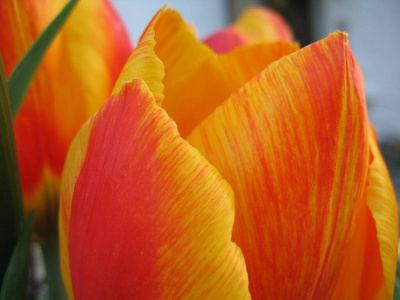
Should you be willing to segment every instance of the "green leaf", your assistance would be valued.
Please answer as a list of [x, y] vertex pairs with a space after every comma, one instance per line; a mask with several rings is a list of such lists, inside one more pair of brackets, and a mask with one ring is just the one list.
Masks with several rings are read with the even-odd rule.
[[49, 295], [49, 300], [68, 300], [63, 282], [61, 273], [60, 260], [59, 245], [58, 241], [56, 242], [52, 242], [41, 245], [46, 269], [47, 276], [47, 280]]
[[32, 45], [25, 55], [14, 69], [8, 80], [9, 90], [11, 102], [12, 115], [14, 119], [16, 117], [36, 71], [40, 64], [49, 46], [65, 22], [79, 0], [70, 0], [68, 4], [64, 8], [58, 15], [42, 33]]
[[[400, 255], [398, 255], [397, 267], [395, 281], [395, 286], [394, 295], [393, 299], [396, 300], [400, 300]], [[400, 242], [399, 244], [399, 251], [400, 249]]]
[[34, 215], [34, 211], [31, 211], [26, 222], [24, 226], [20, 237], [13, 253], [6, 272], [2, 286], [1, 291], [0, 298], [1, 300], [20, 299], [27, 299], [27, 284], [28, 274], [29, 252], [30, 241], [33, 228]]
[[6, 78], [2, 58], [0, 53], [0, 196], [0, 278], [0, 282], [2, 282], [8, 263], [16, 244], [23, 225], [23, 217], [22, 196], [20, 178], [15, 143], [12, 118]]

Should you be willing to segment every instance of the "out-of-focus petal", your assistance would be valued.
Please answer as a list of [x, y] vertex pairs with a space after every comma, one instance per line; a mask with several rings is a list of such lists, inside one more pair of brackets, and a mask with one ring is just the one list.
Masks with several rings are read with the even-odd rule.
[[[68, 255], [73, 292], [76, 299], [128, 299], [134, 298], [163, 299], [206, 299], [237, 299], [250, 298], [245, 264], [240, 250], [231, 240], [234, 217], [234, 202], [232, 190], [215, 169], [201, 155], [179, 136], [175, 124], [157, 104], [146, 84], [140, 80], [135, 80], [122, 86], [121, 91], [112, 96], [83, 130], [89, 132], [79, 134], [70, 151], [70, 156], [81, 156], [77, 162], [69, 157], [64, 174], [63, 191], [61, 197], [60, 230], [65, 238], [61, 247], [69, 250], [62, 255]], [[68, 271], [64, 270], [64, 275], [68, 276]]]
[[289, 26], [281, 15], [271, 9], [260, 7], [250, 7], [244, 11], [240, 18], [233, 24], [205, 39], [205, 43], [213, 49], [217, 53], [226, 53], [239, 46], [263, 42], [271, 42], [280, 41], [293, 42], [293, 34]]
[[[116, 79], [124, 63], [132, 50], [127, 33], [120, 19], [108, 1], [90, 0], [82, 0], [78, 4], [46, 55], [17, 117], [15, 123], [16, 142], [26, 211], [36, 209], [37, 221], [35, 225], [36, 233], [45, 238], [52, 236], [57, 232], [56, 223], [60, 177], [69, 146], [76, 133], [89, 116], [93, 115], [109, 96]], [[0, 28], [0, 47], [8, 76], [18, 61], [37, 37], [59, 12], [68, 1], [31, 1], [1, 0], [0, 17], [2, 21]]]
[[198, 41], [177, 12], [169, 9], [162, 14], [154, 27], [156, 44], [155, 52], [164, 64], [165, 69], [164, 88], [165, 98], [162, 105], [171, 117], [177, 123], [179, 131], [183, 137], [187, 136], [194, 127], [234, 92], [262, 70], [270, 63], [297, 50], [299, 45], [280, 42], [242, 47], [226, 55], [217, 56], [211, 49]]
[[261, 7], [252, 7], [245, 10], [243, 14], [235, 24], [239, 31], [253, 43], [276, 41], [278, 40], [292, 42], [293, 40], [293, 35], [290, 28], [282, 16], [278, 13], [270, 9]]
[[319, 298], [330, 299], [339, 278], [340, 268], [344, 259], [343, 246], [348, 244], [350, 230], [354, 227], [353, 216], [365, 191], [368, 162], [367, 118], [364, 99], [360, 96], [358, 83], [354, 78], [356, 72], [351, 65], [352, 55], [346, 34], [336, 33], [272, 64], [219, 107], [189, 135], [188, 141], [199, 150], [232, 186], [236, 200], [236, 215], [233, 233], [233, 239], [243, 251], [249, 276], [250, 292], [253, 299], [300, 299]]
[[228, 26], [209, 37], [204, 40], [204, 43], [214, 50], [215, 53], [220, 54], [228, 53], [237, 47], [246, 45], [250, 44], [250, 40], [243, 35], [243, 34], [239, 32], [235, 26]]

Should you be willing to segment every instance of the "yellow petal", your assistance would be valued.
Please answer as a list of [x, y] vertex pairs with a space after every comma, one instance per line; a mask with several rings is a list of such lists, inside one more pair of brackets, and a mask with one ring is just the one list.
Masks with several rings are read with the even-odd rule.
[[293, 34], [290, 28], [282, 16], [278, 13], [270, 9], [263, 7], [251, 7], [246, 9], [240, 18], [236, 21], [234, 25], [237, 30], [253, 43], [276, 41], [282, 41], [293, 42]]
[[112, 94], [114, 94], [120, 90], [122, 83], [134, 79], [140, 79], [144, 80], [152, 92], [158, 104], [161, 105], [164, 97], [163, 91], [164, 87], [162, 81], [164, 77], [164, 67], [162, 62], [154, 52], [155, 42], [154, 36], [155, 36], [154, 28], [160, 18], [165, 12], [165, 5], [153, 18], [145, 30], [137, 46], [126, 63], [114, 87]]
[[385, 163], [380, 153], [374, 131], [371, 125], [369, 136], [370, 147], [373, 158], [372, 162], [369, 167], [369, 171], [367, 179], [368, 183], [367, 194], [367, 204], [375, 221], [380, 254], [382, 261], [386, 287], [388, 298], [393, 298], [395, 276], [396, 272], [398, 248], [398, 213], [396, 197], [394, 191]]

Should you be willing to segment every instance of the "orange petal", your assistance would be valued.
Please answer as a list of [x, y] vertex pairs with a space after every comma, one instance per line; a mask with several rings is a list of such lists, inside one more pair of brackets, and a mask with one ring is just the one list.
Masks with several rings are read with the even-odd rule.
[[254, 299], [331, 299], [344, 257], [343, 246], [347, 244], [353, 223], [353, 214], [358, 206], [364, 192], [368, 165], [367, 119], [364, 100], [359, 92], [358, 74], [352, 63], [352, 54], [345, 33], [336, 33], [272, 64], [225, 102], [189, 135], [188, 141], [199, 150], [232, 186], [236, 200], [236, 215], [233, 233], [233, 239], [243, 251], [249, 276], [250, 292]]
[[278, 13], [270, 9], [262, 7], [251, 7], [246, 9], [238, 20], [232, 25], [207, 38], [204, 42], [213, 49], [217, 53], [226, 53], [239, 46], [256, 43], [281, 41], [292, 42], [293, 40], [293, 34], [290, 28], [282, 16]]
[[[15, 123], [16, 140], [26, 212], [36, 208], [37, 214], [36, 233], [43, 237], [53, 236], [56, 232], [56, 220], [59, 185], [61, 173], [70, 143], [80, 127], [100, 106], [109, 96], [115, 81], [124, 63], [131, 51], [131, 46], [126, 32], [121, 21], [108, 1], [84, 0], [79, 3], [48, 51], [23, 104]], [[0, 47], [4, 60], [8, 76], [18, 61], [37, 37], [68, 1], [25, 1], [7, 0], [0, 6], [0, 18], [2, 22], [0, 29]]]
[[[65, 170], [61, 199], [60, 226], [62, 241], [63, 255], [69, 255], [63, 260], [69, 264], [74, 296], [78, 299], [128, 299], [134, 298], [159, 299], [206, 299], [249, 299], [247, 275], [244, 261], [240, 250], [231, 240], [234, 217], [234, 203], [232, 191], [216, 170], [201, 157], [198, 152], [179, 136], [175, 124], [157, 104], [146, 84], [139, 79], [128, 83], [105, 104], [78, 136], [71, 149]], [[64, 269], [63, 273], [68, 278], [68, 272]]]
[[183, 137], [187, 136], [194, 127], [234, 92], [272, 62], [297, 50], [299, 45], [282, 42], [254, 45], [236, 49], [232, 52], [226, 55], [217, 56], [212, 50], [198, 41], [177, 12], [169, 9], [162, 14], [154, 27], [156, 44], [155, 52], [164, 64], [165, 69], [164, 88], [165, 98], [162, 105], [178, 126], [179, 131]]

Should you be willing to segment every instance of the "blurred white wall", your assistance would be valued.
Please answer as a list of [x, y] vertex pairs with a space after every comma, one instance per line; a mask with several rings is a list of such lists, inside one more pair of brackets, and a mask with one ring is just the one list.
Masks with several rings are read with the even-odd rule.
[[378, 138], [382, 141], [393, 139], [400, 139], [400, 29], [400, 0], [311, 0], [312, 15], [314, 40], [321, 39], [336, 30], [342, 30], [348, 33], [351, 47], [364, 75], [369, 112], [369, 116], [378, 133]]
[[200, 37], [205, 37], [228, 24], [229, 16], [228, 1], [224, 0], [144, 0], [139, 1], [129, 0], [111, 0], [126, 24], [136, 46], [136, 44], [146, 26], [153, 16], [164, 4], [169, 3], [168, 7], [178, 10], [186, 21], [189, 21], [195, 24], [198, 33]]

